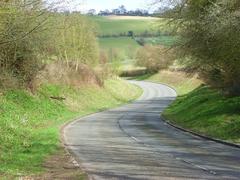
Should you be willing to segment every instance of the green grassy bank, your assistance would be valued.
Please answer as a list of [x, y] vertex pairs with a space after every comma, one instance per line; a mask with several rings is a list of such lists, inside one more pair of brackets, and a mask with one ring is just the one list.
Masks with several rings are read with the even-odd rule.
[[167, 119], [174, 123], [183, 127], [191, 130], [211, 137], [229, 141], [231, 142], [240, 143], [240, 97], [224, 97], [220, 92], [211, 89], [205, 86], [202, 86], [185, 95], [178, 97], [176, 101], [165, 110], [164, 115]]
[[[39, 173], [44, 169], [41, 166], [45, 158], [56, 151], [59, 147], [60, 139], [59, 141], [60, 128], [64, 123], [74, 118], [109, 108], [117, 106], [121, 104], [126, 103], [136, 98], [141, 94], [141, 90], [136, 86], [127, 84], [127, 83], [121, 80], [106, 80], [104, 88], [96, 87], [86, 87], [79, 89], [49, 85], [42, 86], [35, 95], [23, 90], [16, 90], [4, 92], [0, 96], [0, 179], [7, 175], [19, 175], [17, 176]], [[59, 100], [53, 99], [50, 97], [64, 97], [66, 100]]]

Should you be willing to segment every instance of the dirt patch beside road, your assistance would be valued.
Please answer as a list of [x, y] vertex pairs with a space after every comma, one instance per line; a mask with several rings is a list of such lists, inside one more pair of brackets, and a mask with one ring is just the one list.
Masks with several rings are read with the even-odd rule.
[[60, 149], [57, 153], [51, 156], [47, 159], [43, 165], [44, 169], [45, 169], [45, 173], [35, 176], [31, 176], [20, 178], [22, 180], [47, 180], [60, 179], [79, 180], [84, 180], [88, 179], [86, 174], [76, 165], [74, 163], [74, 159], [67, 153], [62, 149]]

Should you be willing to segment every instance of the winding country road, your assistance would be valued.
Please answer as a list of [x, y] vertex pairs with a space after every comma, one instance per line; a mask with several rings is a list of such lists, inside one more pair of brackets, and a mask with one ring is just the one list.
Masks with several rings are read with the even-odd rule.
[[89, 175], [90, 179], [156, 179], [160, 180], [169, 179], [227, 179], [240, 179], [240, 149], [206, 140], [178, 130], [168, 125], [161, 120], [160, 113], [175, 99], [176, 95], [174, 90], [166, 86], [148, 82], [140, 82], [131, 81], [141, 87], [144, 91], [143, 95], [136, 101], [131, 104], [121, 107], [87, 116], [76, 121], [68, 125], [64, 130], [64, 134], [65, 144], [69, 151], [73, 153], [83, 168]]

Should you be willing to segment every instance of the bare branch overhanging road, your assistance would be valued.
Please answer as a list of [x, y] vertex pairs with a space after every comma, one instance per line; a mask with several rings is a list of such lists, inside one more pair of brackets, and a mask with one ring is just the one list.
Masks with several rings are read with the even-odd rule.
[[66, 146], [75, 156], [84, 170], [88, 173], [90, 178], [95, 179], [218, 179], [240, 179], [240, 149], [206, 140], [181, 131], [169, 126], [162, 121], [159, 114], [175, 99], [176, 95], [175, 91], [168, 87], [163, 85], [147, 82], [141, 82], [131, 81], [143, 89], [144, 93], [138, 100], [131, 104], [103, 112], [97, 113], [80, 119], [68, 125], [64, 130], [64, 137]]

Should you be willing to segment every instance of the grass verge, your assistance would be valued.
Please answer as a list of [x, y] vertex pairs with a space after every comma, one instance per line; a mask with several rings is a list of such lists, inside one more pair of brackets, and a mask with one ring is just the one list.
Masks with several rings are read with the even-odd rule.
[[[20, 90], [16, 90], [8, 91], [0, 95], [0, 150], [0, 179], [10, 175], [22, 176], [32, 174], [41, 173], [43, 170], [42, 164], [48, 155], [55, 153], [59, 148], [59, 128], [66, 122], [73, 118], [117, 106], [135, 99], [141, 94], [141, 90], [136, 86], [127, 84], [127, 83], [121, 80], [106, 80], [104, 88], [94, 87], [85, 87], [81, 89], [73, 89], [73, 88], [48, 85], [41, 87], [37, 93], [33, 95], [26, 91]], [[50, 97], [62, 97], [66, 98], [64, 101], [51, 99]]]
[[167, 108], [163, 114], [165, 118], [171, 121], [171, 122], [198, 133], [215, 138], [224, 140], [236, 143], [240, 143], [240, 97], [224, 97], [220, 92], [211, 89], [205, 86], [202, 86], [185, 95], [179, 96], [175, 102]]

